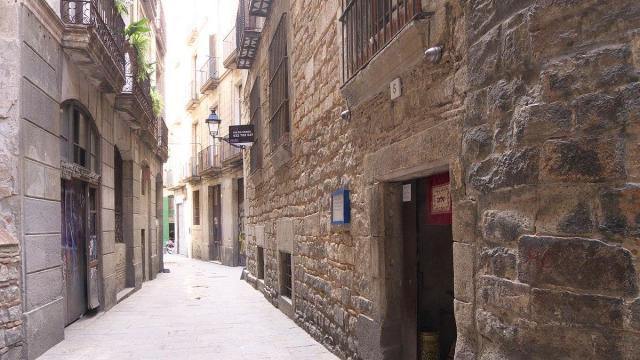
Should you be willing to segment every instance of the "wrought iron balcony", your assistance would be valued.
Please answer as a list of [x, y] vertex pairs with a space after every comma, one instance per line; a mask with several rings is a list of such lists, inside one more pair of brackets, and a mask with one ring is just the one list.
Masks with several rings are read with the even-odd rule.
[[181, 177], [182, 181], [187, 182], [191, 182], [198, 181], [200, 178], [198, 172], [198, 161], [197, 157], [190, 157], [186, 164], [183, 165]]
[[249, 14], [260, 17], [267, 17], [272, 6], [273, 0], [250, 0], [249, 9]]
[[259, 45], [260, 37], [264, 20], [257, 16], [251, 14], [250, 9], [251, 2], [248, 0], [240, 0], [239, 3], [236, 21], [237, 57], [237, 68], [242, 69], [248, 69], [252, 66]]
[[180, 185], [180, 184], [175, 177], [172, 169], [167, 169], [164, 173], [163, 182], [164, 187], [169, 188], [173, 188]]
[[235, 26], [226, 36], [223, 41], [223, 63], [225, 68], [232, 69], [236, 69], [237, 53], [237, 32]]
[[242, 149], [237, 147], [232, 146], [228, 143], [224, 142], [221, 147], [222, 153], [222, 163], [226, 164], [238, 162], [242, 163]]
[[158, 118], [158, 151], [160, 158], [165, 162], [168, 158], [168, 128], [163, 118]]
[[143, 138], [153, 146], [157, 145], [158, 126], [156, 117], [153, 111], [153, 107], [150, 93], [151, 89], [150, 83], [150, 79], [139, 79], [138, 74], [138, 66], [137, 57], [135, 49], [127, 45], [125, 56], [125, 82], [120, 93], [116, 96], [115, 109], [123, 113], [133, 126], [143, 130]]
[[213, 90], [219, 85], [219, 77], [218, 62], [218, 58], [214, 57], [209, 57], [201, 67], [199, 71], [199, 88], [201, 93], [204, 94], [208, 91]]
[[196, 89], [196, 82], [195, 80], [191, 80], [188, 84], [186, 89], [187, 95], [187, 101], [186, 110], [191, 110], [195, 109], [199, 102], [199, 97], [198, 92]]
[[63, 48], [71, 59], [89, 79], [100, 85], [102, 91], [109, 92], [117, 92], [121, 89], [124, 82], [124, 49], [125, 45], [124, 30], [124, 21], [115, 8], [114, 0], [61, 0], [60, 5], [60, 12], [61, 20], [65, 25], [62, 42]]
[[222, 169], [222, 164], [220, 146], [216, 145], [211, 145], [199, 152], [198, 167], [198, 174], [201, 176], [209, 175], [216, 172]]

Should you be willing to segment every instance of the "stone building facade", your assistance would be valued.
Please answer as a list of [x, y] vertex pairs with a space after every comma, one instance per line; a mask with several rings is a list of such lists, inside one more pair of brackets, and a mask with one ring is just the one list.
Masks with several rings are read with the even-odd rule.
[[[249, 70], [244, 90], [244, 122], [255, 124], [258, 140], [245, 157], [247, 184], [248, 281], [316, 338], [344, 359], [415, 359], [421, 350], [419, 335], [437, 333], [442, 356], [455, 352], [455, 359], [636, 359], [640, 329], [638, 238], [640, 211], [639, 173], [640, 5], [637, 1], [573, 1], [423, 0], [408, 24], [394, 28], [406, 14], [376, 15], [376, 5], [335, 1], [241, 1], [244, 38], [240, 51]], [[278, 68], [273, 61], [281, 58], [284, 43], [288, 123], [282, 136], [274, 128], [279, 120]], [[344, 225], [332, 224], [332, 193], [341, 189], [349, 190], [351, 223]], [[376, 21], [352, 23], [355, 10]], [[442, 57], [425, 57], [425, 49], [442, 47]], [[451, 212], [438, 214], [440, 204]]]
[[220, 139], [214, 139], [205, 121], [213, 109], [221, 120], [219, 137], [227, 137], [229, 125], [241, 125], [240, 96], [245, 72], [235, 67], [236, 45], [236, 33], [233, 22], [237, 1], [196, 1], [173, 5], [185, 9], [199, 9], [187, 24], [176, 38], [175, 46], [171, 49], [175, 62], [179, 64], [173, 82], [180, 95], [171, 98], [171, 142], [173, 146], [167, 170], [173, 180], [166, 194], [175, 205], [175, 233], [178, 253], [198, 259], [218, 261], [227, 266], [244, 265], [243, 201], [244, 194], [243, 157], [241, 148], [235, 147]]
[[[152, 30], [152, 57], [162, 64], [164, 50], [161, 6], [155, 1], [130, 2], [129, 16], [117, 15], [113, 1], [34, 1], [26, 0], [0, 2], [0, 160], [0, 191], [1, 285], [0, 310], [1, 315], [0, 355], [9, 359], [34, 359], [63, 339], [66, 326], [87, 313], [108, 310], [132, 290], [141, 288], [143, 281], [153, 279], [162, 267], [161, 228], [155, 225], [161, 213], [162, 165], [167, 156], [167, 130], [161, 117], [151, 111], [150, 88], [134, 76], [133, 51], [126, 47], [123, 30], [125, 25], [142, 17], [149, 17]], [[162, 67], [158, 66], [155, 79], [150, 79], [162, 93]]]

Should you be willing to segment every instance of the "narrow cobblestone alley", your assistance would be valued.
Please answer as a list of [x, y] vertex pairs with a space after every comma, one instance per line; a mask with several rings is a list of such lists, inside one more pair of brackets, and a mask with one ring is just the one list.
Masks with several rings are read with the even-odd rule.
[[219, 359], [223, 360], [246, 359], [337, 359], [268, 302], [262, 295], [240, 279], [241, 269], [171, 255], [166, 258], [166, 267], [172, 271], [167, 274], [162, 274], [154, 281], [145, 283], [142, 289], [110, 310], [91, 318], [81, 319], [67, 328], [65, 332], [65, 340], [43, 355], [40, 359], [96, 359]]

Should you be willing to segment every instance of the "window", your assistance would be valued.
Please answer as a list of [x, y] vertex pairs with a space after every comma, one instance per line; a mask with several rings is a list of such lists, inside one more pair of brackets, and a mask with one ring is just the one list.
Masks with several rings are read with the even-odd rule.
[[260, 87], [260, 79], [256, 78], [250, 94], [250, 124], [254, 126], [254, 143], [250, 149], [250, 172], [253, 172], [262, 167], [262, 156], [261, 121], [261, 110]]
[[281, 281], [281, 285], [280, 294], [284, 297], [291, 299], [292, 295], [292, 257], [290, 253], [280, 252], [280, 261]]
[[200, 225], [200, 192], [198, 191], [193, 191], [193, 220], [193, 225]]
[[265, 267], [264, 262], [264, 248], [259, 246], [257, 248], [257, 278], [261, 280], [264, 280]]
[[65, 159], [86, 168], [95, 173], [99, 172], [98, 150], [100, 145], [99, 140], [99, 136], [93, 122], [87, 112], [74, 102], [70, 102], [64, 108], [63, 121], [61, 134], [61, 156]]
[[287, 30], [286, 15], [283, 15], [276, 29], [271, 43], [269, 47], [269, 73], [270, 79], [269, 83], [270, 125], [270, 138], [273, 150], [284, 141], [285, 135], [289, 133], [290, 129], [288, 82]]
[[339, 20], [342, 24], [343, 68], [343, 78], [345, 82], [349, 80], [361, 69], [402, 30], [404, 26], [422, 13], [421, 0], [342, 0], [343, 13]]

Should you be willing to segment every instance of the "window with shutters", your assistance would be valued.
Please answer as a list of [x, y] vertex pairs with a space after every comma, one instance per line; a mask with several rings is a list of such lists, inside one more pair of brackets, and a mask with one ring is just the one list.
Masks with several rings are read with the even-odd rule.
[[283, 143], [290, 131], [289, 96], [288, 60], [287, 45], [287, 24], [286, 13], [281, 18], [269, 47], [269, 94], [270, 116], [270, 131], [271, 149], [275, 150], [277, 146]]

